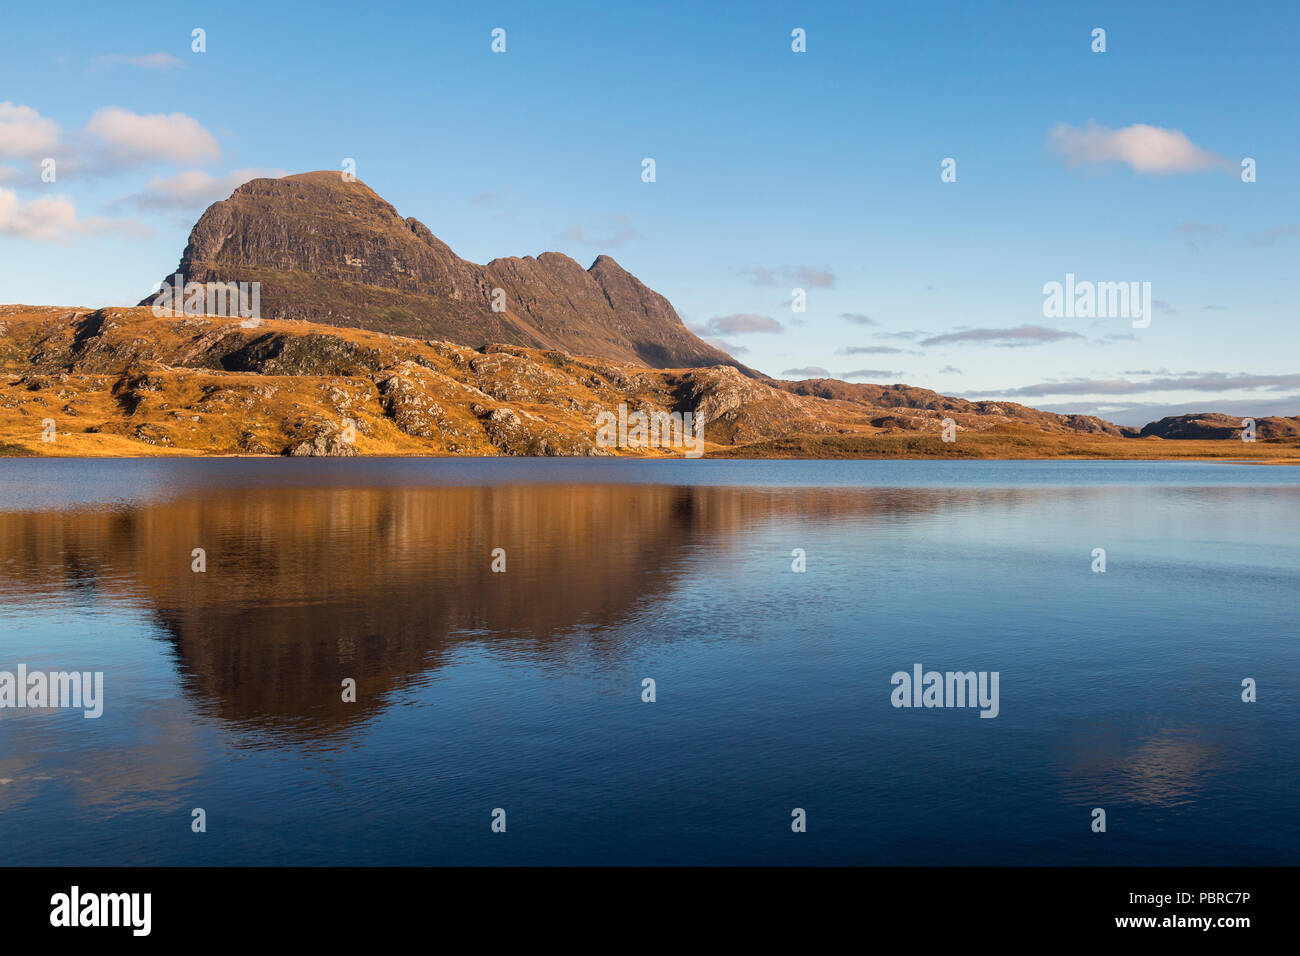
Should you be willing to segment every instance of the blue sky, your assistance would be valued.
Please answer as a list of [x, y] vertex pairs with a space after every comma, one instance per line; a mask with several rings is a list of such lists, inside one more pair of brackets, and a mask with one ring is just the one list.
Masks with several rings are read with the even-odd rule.
[[[0, 301], [93, 306], [136, 302], [175, 266], [195, 218], [245, 177], [338, 168], [350, 156], [362, 180], [472, 261], [561, 250], [586, 265], [605, 252], [672, 301], [685, 320], [750, 365], [787, 378], [826, 373], [856, 381], [907, 382], [943, 392], [1101, 414], [1126, 424], [1184, 410], [1300, 414], [1300, 298], [1294, 285], [1300, 242], [1300, 127], [1296, 95], [1300, 8], [1293, 3], [1040, 3], [607, 4], [248, 3], [68, 5], [55, 26], [39, 5], [9, 4], [0, 41]], [[1043, 286], [1068, 274], [1096, 282], [1149, 282], [1156, 305], [1149, 328], [1134, 329], [1128, 317], [1045, 318]], [[941, 160], [956, 159], [956, 182], [940, 182]], [[1241, 158], [1256, 160], [1257, 181], [1241, 182]], [[57, 181], [41, 182], [40, 161], [55, 158]], [[506, 29], [506, 53], [490, 51], [494, 27]], [[207, 52], [191, 52], [193, 28], [205, 29]], [[656, 182], [642, 182], [642, 158], [655, 158]], [[806, 53], [791, 51], [794, 28], [806, 30]], [[806, 312], [791, 310], [792, 289], [806, 290]], [[1092, 52], [1095, 27], [1106, 29], [1106, 52]]]

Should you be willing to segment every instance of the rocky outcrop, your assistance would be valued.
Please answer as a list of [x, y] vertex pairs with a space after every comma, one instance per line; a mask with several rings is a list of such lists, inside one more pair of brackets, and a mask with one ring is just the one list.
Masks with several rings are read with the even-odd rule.
[[489, 410], [483, 409], [483, 421], [486, 432], [493, 445], [506, 455], [544, 457], [567, 456], [592, 456], [600, 453], [586, 434], [565, 433], [547, 425], [529, 412], [506, 407]]
[[312, 440], [299, 443], [285, 452], [292, 457], [349, 457], [358, 455], [355, 445], [343, 439], [338, 433], [328, 434], [323, 433], [315, 436]]

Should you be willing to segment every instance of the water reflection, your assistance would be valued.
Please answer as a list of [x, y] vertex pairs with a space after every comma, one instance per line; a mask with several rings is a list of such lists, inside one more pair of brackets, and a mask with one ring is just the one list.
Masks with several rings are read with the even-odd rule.
[[1117, 804], [1129, 803], [1154, 807], [1175, 807], [1191, 804], [1215, 773], [1226, 768], [1226, 758], [1215, 742], [1198, 728], [1189, 726], [1148, 729], [1133, 727], [1115, 727], [1104, 724], [1092, 727], [1065, 746], [1070, 756], [1062, 775], [1062, 784], [1071, 798], [1082, 803]]
[[[92, 465], [65, 462], [0, 469], [0, 491], [27, 489], [0, 509], [0, 666], [104, 667], [110, 708], [98, 722], [69, 713], [0, 715], [0, 842], [52, 862], [247, 864], [272, 853], [276, 862], [492, 862], [647, 862], [1095, 862], [1085, 810], [1102, 804], [1131, 843], [1108, 842], [1106, 862], [1214, 862], [1282, 858], [1300, 844], [1290, 794], [1300, 719], [1286, 694], [1247, 706], [1236, 697], [1242, 674], [1293, 687], [1300, 672], [1292, 597], [1300, 560], [1290, 523], [1300, 486], [1133, 485], [1124, 466], [1096, 486], [1043, 482], [1031, 462], [1009, 477], [1002, 463], [972, 463], [963, 485], [822, 484], [822, 463], [800, 463], [803, 484], [778, 484], [765, 463], [729, 463], [732, 483], [526, 482], [519, 462], [468, 465], [511, 480], [449, 483], [408, 463], [323, 464], [311, 473], [298, 463], [154, 465], [155, 479], [128, 487], [146, 468], [122, 464], [98, 487]], [[1002, 713], [993, 721], [962, 713], [891, 709], [889, 674], [912, 663], [1002, 672]], [[468, 821], [507, 798], [538, 831], [486, 852]], [[814, 799], [844, 827], [792, 842], [766, 822]], [[226, 818], [201, 844], [190, 840], [189, 810], [201, 805]], [[638, 684], [646, 673], [660, 679], [660, 702], [643, 707]], [[1092, 574], [1090, 551], [1107, 546], [1110, 572]], [[807, 548], [808, 573], [790, 574], [791, 548]], [[340, 683], [357, 679], [358, 703], [342, 703]], [[505, 548], [507, 572], [492, 573], [494, 548]], [[193, 549], [206, 549], [207, 571], [192, 572]]]
[[[177, 649], [183, 686], [217, 716], [271, 730], [321, 736], [364, 718], [413, 676], [439, 669], [464, 641], [485, 641], [539, 659], [564, 654], [567, 633], [580, 627], [596, 642], [642, 603], [666, 600], [685, 564], [702, 549], [725, 554], [742, 534], [776, 520], [893, 522], [975, 507], [1014, 509], [1037, 490], [769, 489], [617, 485], [518, 485], [481, 487], [263, 488], [211, 489], [185, 497], [98, 508], [0, 513], [0, 596], [43, 594], [126, 600], [148, 611]], [[357, 704], [343, 703], [339, 687], [344, 677], [357, 680]], [[191, 570], [195, 547], [206, 552], [206, 572]], [[493, 550], [505, 550], [506, 573], [492, 571]]]

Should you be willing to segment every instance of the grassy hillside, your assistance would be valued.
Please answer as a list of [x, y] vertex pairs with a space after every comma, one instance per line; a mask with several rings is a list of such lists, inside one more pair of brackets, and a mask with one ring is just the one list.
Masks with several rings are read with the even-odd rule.
[[[470, 346], [287, 320], [244, 326], [236, 318], [154, 315], [149, 308], [87, 310], [0, 305], [0, 456], [307, 455], [592, 455], [681, 456], [683, 448], [604, 447], [597, 439], [597, 416], [618, 410], [689, 414], [704, 420], [705, 455], [717, 457], [790, 458], [1071, 458], [1300, 460], [1300, 436], [1246, 443], [1234, 438], [1212, 441], [1127, 438], [1097, 429], [1097, 421], [1045, 413], [1019, 406], [963, 402], [904, 386], [854, 390], [833, 398], [823, 388], [775, 387], [726, 366], [698, 369], [662, 369], [511, 345]], [[939, 438], [945, 419], [954, 422], [955, 442]]]

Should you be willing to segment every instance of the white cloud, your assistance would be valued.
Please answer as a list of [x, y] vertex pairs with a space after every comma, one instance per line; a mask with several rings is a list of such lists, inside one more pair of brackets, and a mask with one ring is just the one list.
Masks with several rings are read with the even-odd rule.
[[11, 190], [0, 189], [0, 235], [7, 235], [37, 241], [62, 241], [76, 234], [115, 232], [136, 236], [147, 235], [149, 231], [142, 224], [128, 220], [114, 220], [98, 217], [78, 219], [75, 204], [64, 196], [24, 200]]
[[844, 380], [863, 378], [882, 380], [887, 380], [891, 378], [896, 379], [904, 374], [900, 371], [896, 371], [880, 369], [859, 369], [841, 373], [840, 378]]
[[0, 103], [0, 156], [13, 157], [33, 157], [46, 155], [58, 145], [60, 138], [60, 129], [54, 121], [43, 117], [33, 108], [5, 101]]
[[1062, 381], [1046, 382], [1006, 389], [965, 392], [964, 396], [1023, 398], [1072, 395], [1089, 396], [1112, 395], [1137, 395], [1170, 391], [1221, 392], [1239, 390], [1261, 390], [1279, 392], [1300, 387], [1300, 373], [1274, 374], [1260, 374], [1191, 371], [1150, 378], [1144, 381], [1125, 379], [1089, 379], [1079, 378]]
[[701, 337], [760, 332], [765, 333], [779, 333], [785, 330], [780, 322], [770, 317], [751, 313], [712, 317], [706, 324], [689, 326], [691, 330]]
[[1049, 145], [1066, 159], [1071, 167], [1116, 162], [1126, 163], [1138, 173], [1163, 174], [1217, 170], [1237, 170], [1237, 165], [1228, 159], [1197, 146], [1181, 131], [1139, 124], [1119, 129], [1111, 129], [1090, 121], [1085, 129], [1060, 123], [1049, 132]]
[[923, 339], [919, 344], [925, 347], [966, 342], [987, 342], [1003, 347], [1027, 346], [1069, 339], [1084, 338], [1078, 333], [1028, 324], [1017, 327], [997, 329], [989, 328], [966, 329]]
[[61, 239], [76, 223], [76, 211], [73, 202], [62, 198], [45, 198], [23, 201], [11, 190], [0, 189], [0, 234], [17, 236], [33, 240], [54, 241]]
[[871, 354], [902, 354], [910, 352], [910, 354], [923, 354], [914, 351], [901, 349], [896, 347], [888, 346], [847, 346], [836, 349], [835, 354], [840, 355]]
[[141, 115], [110, 105], [95, 111], [86, 127], [86, 133], [104, 142], [118, 159], [141, 162], [162, 161], [181, 163], [210, 163], [220, 160], [220, 150], [216, 140], [198, 121], [183, 113]]
[[214, 202], [228, 198], [233, 191], [245, 183], [258, 178], [278, 178], [287, 175], [285, 170], [248, 168], [233, 171], [224, 176], [217, 177], [200, 170], [188, 170], [170, 177], [152, 179], [142, 192], [123, 200], [141, 209], [190, 209], [204, 207]]

